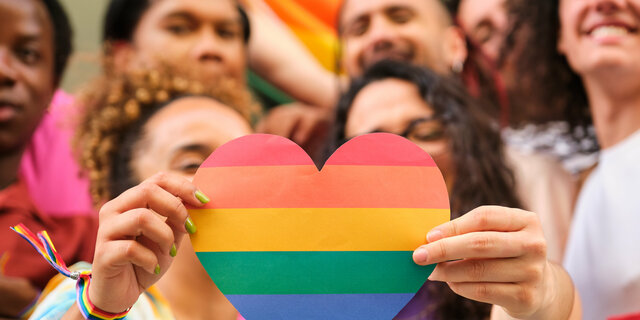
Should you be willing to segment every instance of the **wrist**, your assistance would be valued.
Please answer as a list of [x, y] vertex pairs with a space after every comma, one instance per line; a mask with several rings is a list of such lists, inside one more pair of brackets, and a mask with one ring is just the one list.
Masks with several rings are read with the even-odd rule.
[[573, 284], [568, 274], [559, 266], [551, 262], [547, 262], [547, 270], [543, 288], [544, 296], [540, 308], [528, 319], [532, 320], [543, 319], [569, 319], [573, 310], [574, 296], [574, 289]]
[[101, 299], [102, 295], [96, 293], [101, 292], [100, 287], [93, 286], [92, 290], [90, 275], [79, 279], [77, 283], [77, 302], [78, 308], [82, 314], [87, 319], [122, 319], [127, 315], [131, 307], [121, 307], [113, 303], [109, 303], [108, 299]]

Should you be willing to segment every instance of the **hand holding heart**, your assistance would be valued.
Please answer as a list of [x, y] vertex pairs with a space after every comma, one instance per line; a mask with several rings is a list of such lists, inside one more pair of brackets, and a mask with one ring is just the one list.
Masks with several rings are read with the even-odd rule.
[[480, 207], [458, 218], [433, 229], [427, 234], [427, 244], [416, 249], [413, 256], [416, 263], [422, 265], [438, 263], [429, 280], [446, 282], [454, 292], [467, 298], [500, 306], [509, 316], [520, 319], [566, 319], [572, 314], [573, 296], [573, 287], [566, 273], [546, 259], [546, 244], [538, 216], [534, 213], [521, 210], [501, 207]]
[[100, 211], [100, 226], [97, 237], [92, 279], [89, 289], [89, 296], [94, 305], [105, 311], [115, 313], [121, 312], [132, 306], [142, 293], [161, 278], [172, 262], [172, 257], [187, 231], [185, 223], [189, 217], [184, 203], [197, 207], [202, 205], [195, 195], [197, 189], [188, 180], [171, 174], [157, 174], [104, 205]]

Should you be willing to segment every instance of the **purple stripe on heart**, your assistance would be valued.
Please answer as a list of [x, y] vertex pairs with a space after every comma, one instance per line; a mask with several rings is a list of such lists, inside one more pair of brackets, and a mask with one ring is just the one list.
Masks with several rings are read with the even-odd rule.
[[[228, 300], [241, 311], [246, 320], [298, 319], [313, 320], [324, 320], [328, 319], [337, 320], [367, 319], [374, 320], [392, 320], [396, 314], [390, 314], [391, 310], [401, 310], [414, 294], [410, 293], [402, 293], [398, 294], [325, 294], [319, 295], [315, 294], [305, 295], [227, 295]], [[281, 307], [275, 310], [273, 306]]]

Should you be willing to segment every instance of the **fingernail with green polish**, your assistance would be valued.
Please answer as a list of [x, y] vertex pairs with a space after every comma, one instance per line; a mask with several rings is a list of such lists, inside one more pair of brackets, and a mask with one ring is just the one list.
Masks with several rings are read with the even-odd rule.
[[195, 197], [202, 203], [205, 204], [211, 201], [210, 200], [204, 193], [203, 193], [199, 190], [198, 189], [195, 193]]
[[160, 266], [161, 265], [157, 264], [154, 270], [154, 272], [156, 275], [160, 274], [161, 270]]
[[177, 254], [177, 249], [175, 244], [173, 244], [170, 250], [170, 255], [171, 257], [175, 257]]
[[195, 234], [197, 230], [196, 226], [195, 225], [190, 217], [188, 217], [185, 222], [185, 227], [186, 229], [189, 234]]

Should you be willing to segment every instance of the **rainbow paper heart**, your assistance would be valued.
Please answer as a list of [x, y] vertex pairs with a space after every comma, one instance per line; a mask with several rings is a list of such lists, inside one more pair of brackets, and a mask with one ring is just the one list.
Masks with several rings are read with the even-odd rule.
[[425, 242], [425, 235], [432, 228], [450, 219], [448, 194], [442, 175], [428, 154], [404, 138], [389, 134], [371, 134], [354, 138], [337, 150], [320, 172], [301, 147], [284, 138], [270, 135], [250, 135], [232, 141], [217, 149], [197, 171], [193, 182], [213, 200], [204, 209], [190, 209], [191, 216], [199, 231], [191, 238], [198, 258], [218, 287], [247, 320], [278, 319], [392, 319], [407, 303], [426, 280], [434, 266], [420, 267], [412, 262], [412, 251]]

